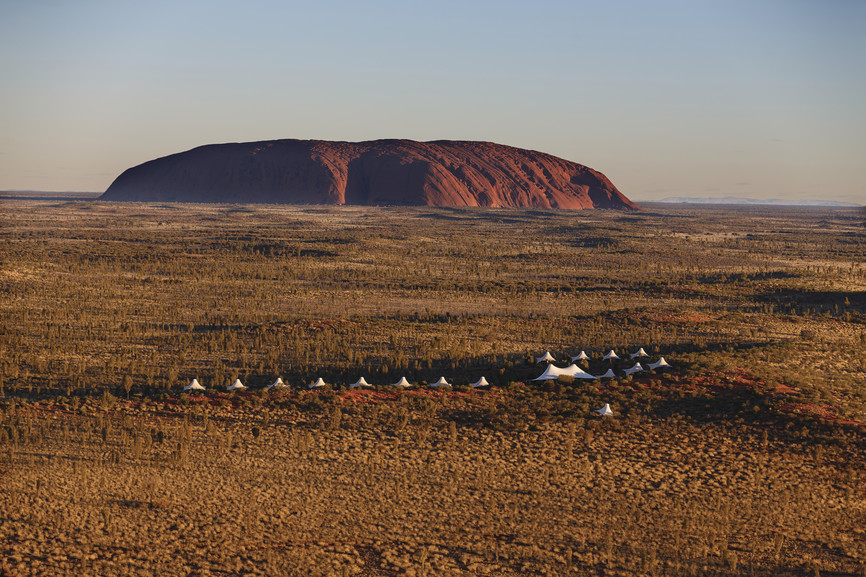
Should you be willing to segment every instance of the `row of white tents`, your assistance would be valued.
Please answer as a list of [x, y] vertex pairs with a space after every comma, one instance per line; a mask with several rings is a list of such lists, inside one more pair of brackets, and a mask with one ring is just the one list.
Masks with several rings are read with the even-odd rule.
[[[198, 381], [195, 377], [189, 384], [182, 389], [185, 391], [202, 391], [207, 390]], [[594, 411], [603, 417], [615, 415], [609, 406], [606, 402], [602, 408]], [[238, 378], [226, 389], [229, 391], [242, 389], [246, 388]], [[363, 387], [372, 387], [362, 376], [358, 381], [349, 386], [354, 388]], [[287, 386], [279, 376], [267, 389], [278, 388], [283, 388]], [[309, 385], [309, 389], [323, 387], [327, 384], [320, 377], [317, 380]], [[412, 385], [404, 377], [392, 386], [404, 388]], [[477, 382], [471, 385], [476, 388], [490, 385], [482, 376]], [[434, 387], [441, 386], [451, 386], [442, 376], [437, 382], [430, 385]]]
[[[202, 391], [207, 390], [198, 381], [195, 377], [188, 386], [183, 387], [183, 392], [196, 391]], [[368, 388], [373, 387], [363, 376], [357, 381], [349, 385], [350, 388]], [[237, 378], [233, 383], [226, 388], [227, 391], [243, 390], [247, 387]], [[403, 388], [408, 388], [414, 385], [402, 376], [399, 381], [391, 384], [392, 387]], [[289, 386], [279, 376], [273, 383], [267, 386], [267, 389], [282, 388]], [[435, 388], [453, 386], [443, 376], [437, 381], [428, 386]], [[325, 382], [321, 377], [306, 386], [310, 389], [321, 388], [326, 386]], [[478, 381], [469, 385], [475, 388], [485, 387], [491, 384], [482, 376]]]
[[[207, 390], [194, 378], [189, 384], [182, 389], [185, 391], [202, 391]], [[609, 406], [606, 402], [602, 408], [594, 411], [596, 413], [604, 417], [615, 415]], [[242, 389], [246, 388], [238, 378], [226, 389], [230, 391]], [[268, 389], [277, 388], [282, 388], [287, 386], [280, 376], [272, 384], [267, 387]], [[364, 387], [372, 387], [362, 376], [357, 382], [349, 386], [353, 388]], [[412, 385], [403, 376], [398, 382], [392, 385], [403, 389]], [[319, 377], [315, 382], [311, 383], [308, 388], [316, 388], [323, 387], [327, 384]], [[432, 387], [451, 386], [443, 376], [437, 382], [430, 385]], [[477, 382], [470, 385], [476, 388], [490, 385], [482, 376]]]
[[[547, 351], [543, 356], [536, 359], [539, 363], [545, 361], [550, 363], [542, 374], [531, 380], [538, 381], [555, 380], [564, 375], [577, 379], [586, 379], [591, 380], [617, 377], [611, 368], [601, 375], [593, 375], [585, 371], [572, 362], [568, 367], [560, 368], [551, 363], [556, 359]], [[641, 372], [670, 367], [663, 356], [657, 362], [647, 364], [645, 368], [640, 362], [636, 362], [634, 366], [623, 370], [626, 376]], [[183, 387], [184, 392], [206, 390], [195, 377], [187, 386]], [[362, 377], [357, 381], [349, 385], [350, 388], [368, 388], [373, 386]], [[398, 382], [390, 384], [393, 388], [407, 388], [414, 386], [403, 376]], [[238, 378], [225, 389], [231, 391], [246, 389], [245, 385]], [[453, 386], [443, 377], [428, 386], [435, 388]], [[474, 388], [485, 387], [491, 385], [483, 376], [477, 381], [469, 385]], [[321, 377], [308, 385], [309, 389], [321, 388], [327, 385]], [[287, 386], [279, 376], [267, 389], [282, 388]], [[650, 356], [641, 347], [637, 352], [629, 355], [631, 359]], [[582, 350], [579, 355], [571, 357], [571, 361], [585, 360], [589, 358]], [[604, 356], [604, 360], [613, 359], [620, 359], [612, 349]]]
[[[548, 362], [549, 363], [555, 362], [555, 358], [548, 350], [544, 355], [535, 358], [536, 363]], [[639, 350], [628, 355], [630, 359], [641, 358], [645, 358], [650, 356], [642, 346]], [[582, 350], [578, 355], [569, 357], [572, 362], [590, 360], [591, 357]], [[619, 360], [622, 358], [612, 349], [602, 357], [602, 360]]]

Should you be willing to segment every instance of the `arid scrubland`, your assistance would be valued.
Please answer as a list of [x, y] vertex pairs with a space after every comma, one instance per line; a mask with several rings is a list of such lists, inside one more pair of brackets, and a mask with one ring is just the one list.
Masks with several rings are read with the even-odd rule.
[[[648, 206], [642, 213], [398, 208], [155, 205], [13, 199], [0, 203], [0, 574], [599, 575], [862, 575], [866, 564], [866, 477], [863, 464], [866, 411], [866, 233], [863, 210]], [[529, 382], [543, 370], [531, 357], [549, 350], [562, 361], [584, 349], [594, 358], [584, 367], [596, 375], [614, 366], [614, 380]], [[605, 365], [599, 356], [611, 348], [625, 354], [641, 346], [672, 363], [672, 371], [621, 376], [629, 361]], [[361, 375], [380, 386], [406, 376], [419, 390], [345, 390]], [[179, 392], [194, 376], [210, 390], [197, 396]], [[432, 391], [422, 386], [444, 376], [456, 385], [452, 391]], [[474, 392], [465, 385], [484, 375], [494, 387]], [[303, 386], [321, 375], [331, 388], [310, 392]], [[279, 375], [292, 386], [285, 390], [262, 390]], [[617, 415], [603, 420], [592, 411], [609, 402]], [[223, 392], [238, 377], [250, 391]]]

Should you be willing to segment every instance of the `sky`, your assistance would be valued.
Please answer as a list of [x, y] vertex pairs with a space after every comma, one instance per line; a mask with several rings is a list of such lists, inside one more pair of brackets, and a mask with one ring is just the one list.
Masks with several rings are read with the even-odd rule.
[[127, 167], [204, 144], [288, 138], [359, 141], [383, 138], [483, 140], [550, 153], [604, 172], [629, 199], [650, 200], [673, 196], [814, 199], [866, 203], [866, 3], [861, 0], [612, 0], [604, 2], [556, 1], [279, 1], [1, 0], [0, 11], [0, 190], [103, 191]]

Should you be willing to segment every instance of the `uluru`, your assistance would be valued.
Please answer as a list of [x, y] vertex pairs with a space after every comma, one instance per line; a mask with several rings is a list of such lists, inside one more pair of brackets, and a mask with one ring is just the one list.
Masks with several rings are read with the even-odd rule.
[[223, 203], [318, 204], [519, 207], [574, 209], [600, 208], [632, 210], [639, 208], [628, 199], [601, 173], [582, 165], [545, 153], [480, 141], [439, 141], [423, 142], [393, 139], [358, 142], [283, 139], [263, 142], [211, 144], [152, 160], [128, 169], [115, 179], [100, 199], [115, 201]]

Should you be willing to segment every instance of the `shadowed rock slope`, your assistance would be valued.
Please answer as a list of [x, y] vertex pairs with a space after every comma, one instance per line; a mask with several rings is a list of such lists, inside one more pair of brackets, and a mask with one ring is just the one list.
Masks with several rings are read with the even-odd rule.
[[383, 140], [356, 143], [312, 140], [277, 140], [262, 142], [207, 145], [147, 162], [127, 170], [116, 179], [102, 196], [101, 200], [248, 203], [525, 207], [580, 209], [594, 208], [637, 209], [603, 174], [581, 165], [547, 154], [487, 142]]

